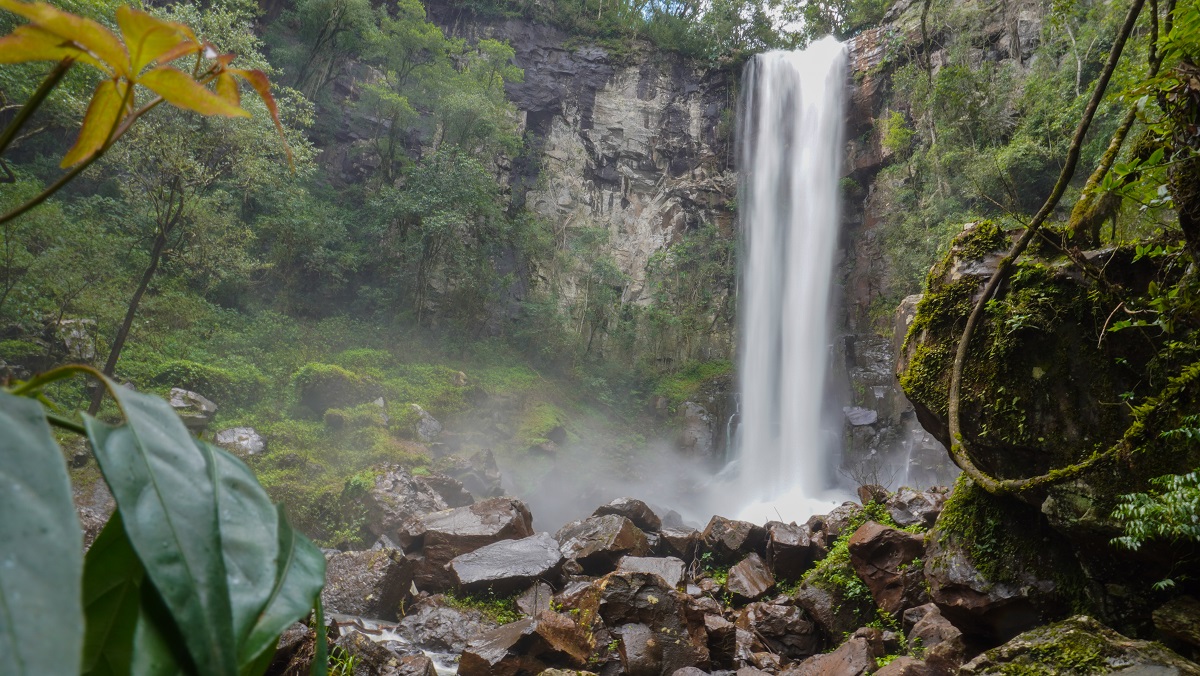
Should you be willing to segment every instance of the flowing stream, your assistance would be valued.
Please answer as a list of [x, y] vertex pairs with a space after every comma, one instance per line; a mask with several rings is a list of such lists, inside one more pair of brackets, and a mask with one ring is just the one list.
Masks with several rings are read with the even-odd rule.
[[839, 450], [836, 436], [823, 431], [822, 419], [830, 344], [829, 322], [834, 258], [839, 226], [839, 172], [843, 151], [842, 134], [848, 58], [845, 46], [827, 37], [798, 52], [773, 51], [755, 56], [745, 68], [739, 125], [740, 181], [738, 199], [744, 243], [739, 308], [741, 314], [739, 348], [740, 425], [737, 458], [737, 497], [742, 518], [761, 523], [769, 519], [802, 520], [837, 503], [828, 460]]

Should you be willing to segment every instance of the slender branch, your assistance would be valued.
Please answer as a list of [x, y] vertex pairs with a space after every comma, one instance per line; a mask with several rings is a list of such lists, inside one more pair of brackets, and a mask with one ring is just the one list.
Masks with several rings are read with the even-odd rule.
[[[1002, 259], [986, 284], [983, 293], [973, 307], [958, 345], [951, 374], [948, 407], [948, 419], [951, 459], [975, 482], [991, 494], [1008, 493], [1047, 483], [1054, 474], [1020, 480], [998, 480], [979, 469], [971, 459], [961, 428], [960, 404], [962, 379], [970, 341], [988, 302], [995, 294], [1010, 268], [1025, 250], [1041, 226], [1053, 212], [1066, 189], [1076, 169], [1084, 139], [1122, 54], [1125, 45], [1146, 0], [1133, 0], [1077, 128], [1068, 151], [1066, 162], [1050, 195], [1008, 254]], [[1095, 462], [1089, 459], [1089, 466]]]
[[9, 125], [0, 135], [0, 153], [4, 152], [30, 117], [44, 101], [74, 63], [74, 59], [69, 58], [61, 60], [41, 83], [29, 100], [25, 103]]

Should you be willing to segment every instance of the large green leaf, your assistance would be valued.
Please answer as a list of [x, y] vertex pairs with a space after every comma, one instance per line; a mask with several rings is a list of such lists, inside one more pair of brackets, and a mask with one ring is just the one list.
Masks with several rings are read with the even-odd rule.
[[65, 460], [49, 428], [41, 405], [37, 401], [0, 392], [0, 673], [10, 675], [76, 674], [79, 670], [83, 628], [80, 580], [83, 566], [82, 537], [73, 503]]
[[188, 664], [187, 655], [172, 650], [171, 642], [182, 649], [183, 641], [152, 585], [143, 585], [144, 570], [124, 530], [119, 511], [112, 517], [88, 552], [85, 562], [83, 593], [86, 621], [83, 672], [84, 676], [161, 675], [179, 674], [182, 670], [179, 664]]
[[276, 581], [276, 562], [279, 551], [276, 508], [249, 468], [241, 461], [222, 449], [197, 441], [197, 446], [207, 446], [207, 451], [212, 454], [223, 553], [231, 602], [234, 635], [239, 645], [243, 643], [271, 595]]
[[214, 462], [209, 447], [196, 444], [172, 408], [162, 399], [115, 387], [113, 391], [126, 417], [126, 424], [116, 428], [88, 416], [84, 420], [99, 464], [123, 517], [124, 529], [147, 574], [182, 633], [195, 664], [205, 675], [237, 674], [237, 655], [211, 469]]
[[278, 556], [275, 584], [265, 608], [243, 646], [240, 654], [244, 675], [255, 676], [262, 673], [269, 661], [263, 662], [263, 655], [273, 652], [280, 634], [290, 625], [306, 616], [317, 601], [325, 580], [325, 559], [321, 551], [304, 536], [291, 528], [281, 508], [277, 508]]

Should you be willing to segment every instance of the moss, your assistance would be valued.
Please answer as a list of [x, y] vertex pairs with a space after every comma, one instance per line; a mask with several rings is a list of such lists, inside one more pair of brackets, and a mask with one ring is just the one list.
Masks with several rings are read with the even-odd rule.
[[223, 367], [186, 360], [171, 360], [158, 368], [152, 380], [154, 384], [182, 388], [196, 392], [221, 405], [245, 405], [255, 403], [263, 397], [268, 382], [256, 366], [244, 363]]
[[969, 259], [981, 259], [991, 253], [1008, 250], [1011, 245], [1010, 237], [998, 224], [991, 220], [985, 220], [976, 223], [973, 227], [964, 229], [953, 241], [952, 247], [956, 249], [959, 257]]
[[517, 443], [524, 447], [530, 447], [550, 441], [549, 437], [556, 428], [565, 428], [568, 422], [568, 416], [563, 410], [552, 404], [545, 402], [538, 402], [528, 408], [523, 412], [519, 421], [516, 436]]
[[465, 610], [475, 610], [499, 624], [507, 624], [518, 621], [524, 617], [516, 605], [516, 595], [504, 597], [497, 597], [489, 590], [488, 592], [468, 595], [457, 595], [453, 593], [448, 593], [444, 595], [447, 606]]
[[300, 401], [318, 414], [322, 414], [329, 408], [350, 406], [363, 403], [381, 395], [381, 388], [375, 380], [332, 364], [308, 363], [293, 375], [292, 381]]
[[374, 402], [369, 402], [356, 406], [342, 409], [336, 408], [330, 408], [324, 413], [323, 420], [328, 427], [339, 429], [354, 429], [372, 427], [386, 428], [386, 418], [384, 410]]
[[17, 340], [4, 340], [0, 342], [0, 358], [7, 362], [19, 364], [30, 360], [39, 359], [45, 353], [46, 349], [31, 341]]
[[729, 377], [733, 372], [733, 363], [728, 360], [715, 360], [703, 362], [691, 362], [680, 370], [661, 379], [654, 387], [653, 394], [666, 398], [669, 407], [673, 409], [688, 400], [697, 398], [705, 384], [720, 378]]

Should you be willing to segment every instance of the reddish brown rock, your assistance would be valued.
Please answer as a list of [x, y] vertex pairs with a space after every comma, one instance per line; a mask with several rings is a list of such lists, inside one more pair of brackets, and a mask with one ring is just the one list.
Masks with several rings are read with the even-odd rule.
[[456, 581], [445, 565], [457, 557], [498, 541], [524, 538], [534, 535], [530, 512], [522, 502], [511, 498], [491, 498], [472, 505], [430, 513], [417, 518], [406, 527], [404, 540], [406, 552], [419, 552], [422, 562], [415, 577], [418, 588], [427, 591], [439, 591], [451, 587]]
[[621, 572], [643, 572], [657, 575], [662, 578], [669, 588], [678, 588], [682, 582], [685, 570], [685, 565], [683, 561], [674, 557], [640, 557], [626, 556], [620, 560], [617, 570]]
[[820, 632], [799, 607], [760, 603], [751, 603], [741, 610], [736, 621], [736, 626], [750, 632], [759, 638], [770, 652], [786, 657], [791, 660], [801, 660], [819, 652], [821, 647]]
[[700, 532], [693, 529], [671, 529], [665, 528], [659, 532], [659, 553], [669, 556], [674, 556], [685, 561], [691, 561], [697, 554], [702, 538]]
[[877, 606], [882, 610], [896, 617], [907, 608], [923, 604], [928, 601], [924, 588], [924, 575], [922, 566], [912, 564], [925, 553], [924, 536], [884, 526], [870, 520], [855, 531], [848, 543], [851, 564], [870, 590]]
[[775, 579], [760, 556], [755, 553], [751, 553], [729, 570], [726, 586], [727, 590], [736, 598], [743, 601], [754, 601], [759, 599], [775, 586]]
[[916, 491], [910, 488], [902, 488], [887, 500], [887, 506], [889, 514], [896, 523], [902, 527], [906, 527], [919, 524], [926, 528], [932, 528], [945, 503], [946, 497], [945, 489], [922, 491]]
[[815, 548], [809, 537], [807, 527], [773, 521], [766, 525], [767, 536], [766, 553], [766, 562], [777, 580], [799, 580], [809, 568], [814, 560]]
[[630, 520], [640, 529], [646, 532], [655, 532], [660, 531], [663, 525], [661, 518], [643, 501], [627, 497], [625, 498], [618, 498], [596, 509], [592, 516], [616, 515], [622, 516]]
[[365, 551], [332, 553], [326, 556], [326, 584], [322, 592], [322, 602], [326, 611], [383, 620], [397, 620], [401, 602], [408, 598], [415, 571], [414, 562], [406, 558], [400, 551], [393, 549], [381, 549]]
[[590, 635], [567, 616], [547, 611], [535, 617], [508, 624], [480, 635], [470, 641], [461, 655], [458, 673], [463, 676], [516, 676], [524, 674], [538, 674], [553, 666], [580, 668], [585, 665], [591, 650]]
[[733, 520], [718, 516], [713, 516], [702, 534], [705, 545], [712, 553], [716, 563], [723, 564], [732, 564], [738, 562], [751, 553], [765, 553], [766, 531], [763, 527], [748, 522]]
[[867, 639], [859, 637], [848, 640], [833, 652], [812, 657], [784, 671], [784, 676], [858, 676], [876, 671], [876, 658], [883, 655], [876, 655]]
[[561, 551], [565, 557], [578, 563], [584, 572], [593, 575], [600, 575], [612, 571], [623, 556], [647, 556], [650, 552], [649, 545], [644, 534], [626, 517], [615, 515], [605, 515], [568, 523], [555, 534], [555, 539], [559, 542]]
[[938, 676], [938, 673], [922, 660], [918, 660], [907, 656], [902, 656], [893, 660], [886, 665], [875, 672], [876, 676]]

